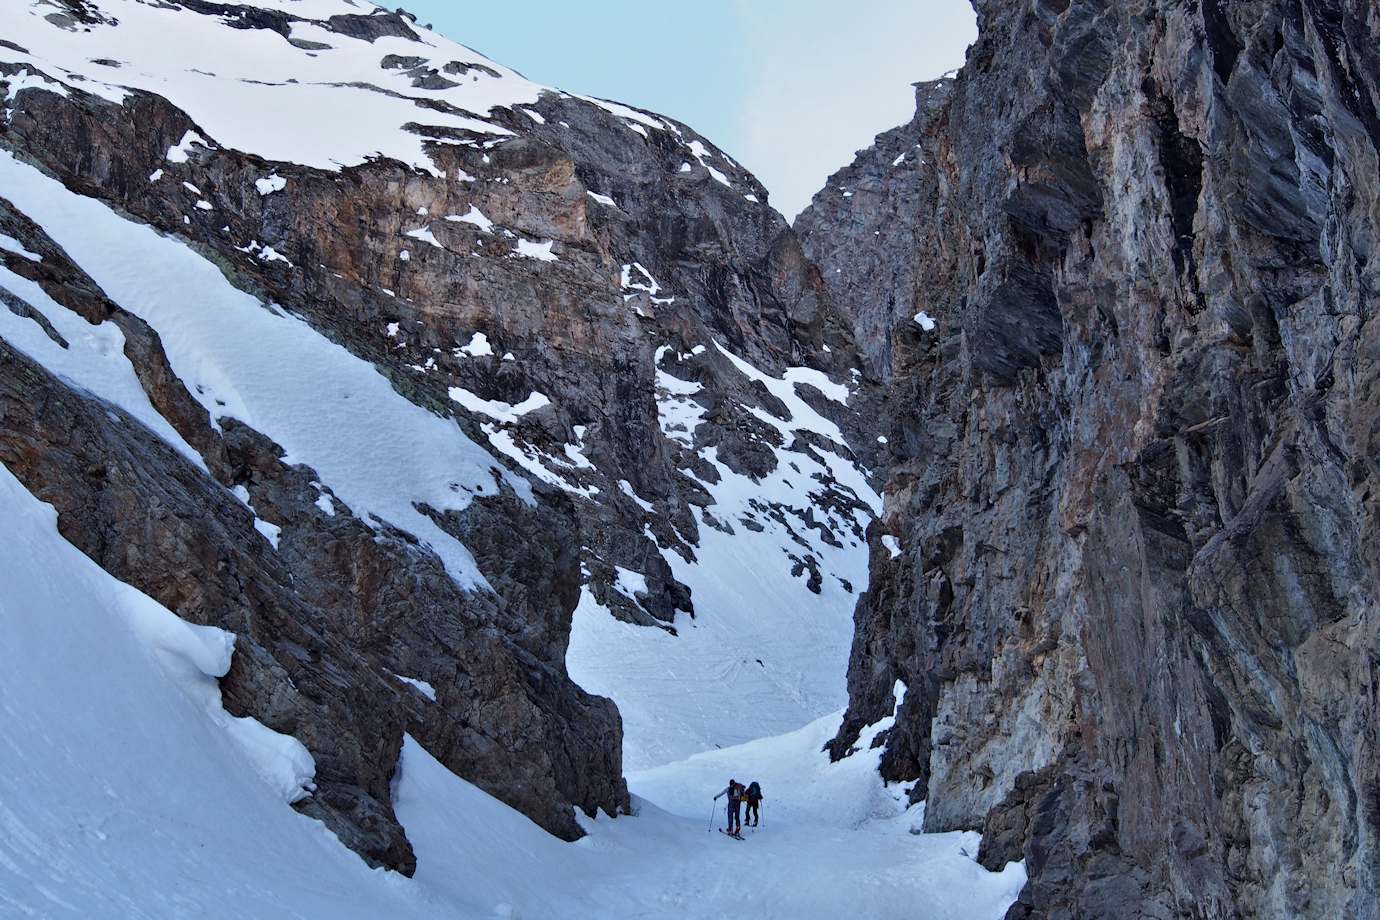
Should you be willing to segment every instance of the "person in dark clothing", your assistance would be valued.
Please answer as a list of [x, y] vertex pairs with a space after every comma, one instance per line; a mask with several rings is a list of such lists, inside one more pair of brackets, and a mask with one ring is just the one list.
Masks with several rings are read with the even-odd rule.
[[755, 827], [760, 823], [760, 803], [764, 797], [761, 791], [761, 787], [757, 781], [753, 781], [747, 786], [744, 796], [746, 807], [745, 811], [746, 823]]
[[715, 801], [724, 796], [728, 796], [727, 807], [728, 826], [727, 833], [734, 835], [740, 834], [741, 828], [741, 820], [740, 815], [741, 805], [745, 795], [745, 788], [734, 779], [730, 778], [727, 787], [714, 797]]

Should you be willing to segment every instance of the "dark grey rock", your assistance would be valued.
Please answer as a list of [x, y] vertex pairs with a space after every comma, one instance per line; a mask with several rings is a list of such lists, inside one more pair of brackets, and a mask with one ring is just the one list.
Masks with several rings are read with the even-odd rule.
[[[1377, 271], [1374, 248], [1380, 224], [1380, 26], [1367, 2], [1061, 3], [977, 3], [982, 34], [941, 99], [837, 176], [800, 220], [806, 250], [821, 262], [827, 289], [866, 334], [869, 362], [890, 377], [890, 470], [883, 518], [874, 526], [871, 582], [857, 609], [848, 716], [831, 752], [846, 755], [862, 727], [889, 711], [894, 680], [910, 688], [882, 760], [886, 778], [916, 782], [929, 830], [983, 829], [985, 865], [1024, 857], [1031, 879], [1010, 917], [1359, 917], [1380, 914], [1377, 892], [1376, 618], [1380, 565], [1376, 552]], [[925, 174], [908, 179], [886, 167], [902, 139], [926, 158]], [[880, 547], [882, 533], [900, 539], [899, 559]], [[937, 324], [927, 333], [909, 318], [923, 309]]]

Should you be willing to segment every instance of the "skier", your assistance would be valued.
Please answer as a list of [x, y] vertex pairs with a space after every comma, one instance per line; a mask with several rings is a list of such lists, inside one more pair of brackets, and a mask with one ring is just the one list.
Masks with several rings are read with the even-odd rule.
[[744, 796], [746, 804], [746, 823], [754, 827], [758, 826], [760, 819], [759, 807], [761, 801], [764, 797], [761, 791], [761, 787], [757, 781], [752, 781], [748, 786]]
[[740, 810], [745, 791], [744, 787], [731, 777], [726, 788], [713, 797], [715, 801], [724, 796], [728, 796], [727, 805], [728, 827], [725, 833], [736, 837], [740, 836], [741, 828]]

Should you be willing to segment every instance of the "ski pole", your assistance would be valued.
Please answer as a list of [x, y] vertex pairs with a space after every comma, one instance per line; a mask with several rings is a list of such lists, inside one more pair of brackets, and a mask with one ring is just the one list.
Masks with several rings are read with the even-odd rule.
[[714, 814], [717, 810], [717, 803], [713, 803], [711, 806], [711, 813], [709, 821], [709, 826], [707, 832], [713, 832]]

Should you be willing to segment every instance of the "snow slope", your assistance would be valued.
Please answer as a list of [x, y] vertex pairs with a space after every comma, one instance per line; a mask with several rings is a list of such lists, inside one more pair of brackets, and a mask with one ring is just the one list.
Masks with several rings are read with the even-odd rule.
[[[676, 617], [676, 636], [618, 621], [586, 591], [575, 613], [566, 663], [572, 677], [586, 689], [614, 699], [623, 715], [625, 768], [637, 770], [684, 758], [696, 752], [787, 732], [847, 704], [845, 677], [852, 636], [852, 610], [867, 579], [868, 549], [860, 536], [881, 503], [854, 462], [827, 449], [792, 450], [796, 437], [809, 433], [844, 450], [842, 432], [799, 397], [798, 385], [811, 385], [836, 402], [846, 403], [849, 392], [817, 371], [792, 367], [780, 378], [772, 377], [714, 343], [739, 373], [761, 384], [785, 406], [787, 419], [753, 408], [753, 415], [782, 433], [774, 470], [758, 481], [736, 472], [719, 460], [715, 447], [700, 448], [698, 456], [719, 474], [716, 482], [698, 481], [715, 502], [707, 509], [694, 508], [700, 537], [692, 562], [670, 547], [660, 548], [677, 579], [691, 588], [697, 615]], [[658, 401], [663, 434], [691, 449], [704, 409], [695, 399], [702, 386], [658, 368]], [[825, 481], [851, 493], [862, 506], [848, 512], [820, 499]], [[806, 554], [817, 560], [822, 576], [817, 594], [793, 567]], [[830, 543], [805, 521], [827, 524], [838, 543]]]
[[[52, 509], [36, 500], [0, 465], [0, 515], [10, 528], [0, 554], [0, 776], [0, 915], [20, 917], [301, 917], [720, 917], [743, 910], [761, 918], [835, 916], [843, 909], [871, 917], [999, 917], [1025, 881], [1019, 865], [991, 875], [974, 863], [975, 834], [912, 835], [915, 817], [876, 782], [876, 751], [830, 766], [818, 749], [836, 727], [837, 715], [793, 733], [629, 777], [640, 798], [637, 817], [586, 822], [591, 836], [567, 845], [446, 770], [408, 738], [394, 802], [418, 854], [416, 879], [367, 868], [319, 824], [285, 807], [306, 781], [298, 744], [222, 711], [214, 676], [229, 666], [230, 637], [220, 630], [190, 626], [141, 593], [117, 582], [60, 537]], [[730, 773], [761, 780], [767, 797], [761, 829], [742, 844], [707, 830], [713, 795]]]
[[0, 465], [0, 515], [8, 531], [0, 546], [0, 789], [0, 917], [326, 916], [336, 909], [383, 916], [396, 899], [401, 880], [369, 869], [322, 826], [286, 808], [282, 773], [296, 772], [289, 745], [266, 760], [236, 741], [214, 677], [229, 667], [230, 637], [220, 630], [190, 626], [144, 595], [115, 580], [59, 536], [53, 509], [35, 499]]
[[[14, 45], [0, 48], [0, 61], [30, 65], [37, 73], [19, 78], [13, 88], [32, 86], [66, 94], [69, 86], [119, 102], [134, 89], [160, 95], [187, 113], [208, 136], [188, 135], [203, 144], [224, 146], [276, 161], [334, 171], [384, 156], [440, 177], [442, 173], [426, 151], [427, 144], [486, 144], [514, 134], [495, 115], [500, 110], [523, 111], [536, 124], [541, 116], [521, 107], [557, 90], [538, 84], [466, 47], [414, 23], [407, 28], [416, 38], [387, 34], [366, 40], [323, 25], [336, 16], [370, 17], [386, 10], [363, 0], [254, 0], [226, 6], [276, 10], [293, 18], [285, 36], [270, 28], [238, 28], [233, 15], [198, 14], [170, 4], [125, 0], [88, 2], [100, 21], [90, 26], [62, 26], [47, 18], [61, 11], [46, 0], [0, 0], [4, 14], [3, 37]], [[645, 137], [649, 127], [683, 143], [723, 185], [732, 183], [707, 161], [720, 155], [696, 139], [685, 144], [679, 127], [615, 102], [579, 96], [622, 120], [623, 124]], [[521, 252], [543, 259], [554, 259], [544, 244], [528, 243]], [[433, 79], [413, 79], [418, 67], [430, 72]], [[186, 157], [185, 150], [174, 147], [168, 158]], [[457, 141], [455, 131], [472, 138]]]
[[[397, 808], [419, 853], [418, 883], [472, 902], [475, 916], [644, 918], [649, 917], [710, 918], [741, 915], [766, 920], [854, 915], [871, 918], [1000, 918], [1026, 881], [1020, 864], [989, 874], [972, 859], [978, 840], [977, 834], [914, 835], [921, 806], [906, 811], [899, 789], [885, 790], [876, 779], [879, 752], [868, 752], [831, 766], [819, 749], [838, 727], [839, 713], [786, 735], [702, 755], [628, 777], [638, 815], [631, 820], [587, 822], [591, 835], [574, 845], [561, 844], [535, 830], [513, 825], [511, 812], [447, 774], [418, 745], [407, 744]], [[746, 829], [743, 842], [728, 839], [715, 830], [724, 825], [723, 802], [711, 799], [731, 778], [760, 781], [765, 794], [760, 827]], [[468, 865], [491, 885], [477, 892], [471, 876], [451, 871], [454, 865]]]
[[[468, 439], [453, 420], [440, 418], [399, 395], [381, 373], [300, 320], [231, 286], [217, 267], [182, 242], [121, 217], [99, 201], [78, 194], [0, 150], [0, 193], [42, 226], [117, 304], [145, 320], [160, 336], [173, 369], [215, 419], [230, 415], [256, 428], [286, 448], [286, 462], [312, 465], [326, 485], [365, 521], [373, 515], [420, 538], [435, 550], [460, 585], [485, 584], [468, 550], [417, 509], [419, 503], [439, 509], [464, 509], [473, 495], [493, 494], [499, 478], [531, 500], [528, 482], [503, 470], [488, 453]], [[57, 348], [25, 346], [25, 340], [11, 340], [52, 371], [87, 386], [96, 378], [67, 365], [84, 359]], [[44, 296], [31, 304], [62, 328], [85, 322]], [[120, 363], [109, 341], [92, 360]], [[154, 429], [177, 446], [176, 439], [154, 420]], [[102, 387], [98, 394], [113, 399], [114, 388]], [[134, 412], [147, 422], [151, 407]]]

